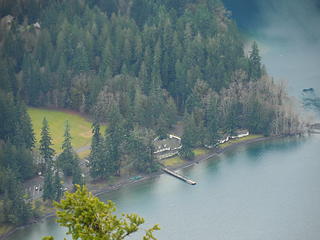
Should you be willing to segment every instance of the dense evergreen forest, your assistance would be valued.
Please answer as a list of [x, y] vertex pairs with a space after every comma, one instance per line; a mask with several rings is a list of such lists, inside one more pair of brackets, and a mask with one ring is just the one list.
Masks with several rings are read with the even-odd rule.
[[[92, 148], [90, 156], [91, 174], [94, 179], [119, 174], [123, 162], [137, 171], [151, 172], [156, 170], [152, 141], [157, 136], [164, 137], [181, 117], [185, 128], [182, 141], [183, 147], [182, 154], [187, 157], [191, 148], [206, 145], [214, 145], [221, 135], [240, 129], [247, 129], [251, 132], [267, 135], [293, 134], [300, 130], [301, 124], [282, 85], [275, 84], [262, 66], [258, 46], [254, 42], [248, 54], [244, 53], [243, 39], [220, 0], [56, 0], [52, 1], [36, 0], [0, 0], [0, 124], [0, 222], [21, 223], [32, 214], [30, 205], [25, 201], [18, 183], [34, 176], [37, 168], [31, 150], [35, 151], [33, 131], [25, 106], [67, 108], [88, 114], [94, 118]], [[71, 154], [67, 128], [64, 153], [59, 157], [62, 170], [68, 175], [74, 175], [71, 170], [77, 157]], [[99, 125], [106, 121], [109, 127], [105, 135], [101, 134]], [[54, 179], [51, 163], [43, 168], [50, 172], [46, 177]], [[40, 151], [45, 159], [46, 153]]]

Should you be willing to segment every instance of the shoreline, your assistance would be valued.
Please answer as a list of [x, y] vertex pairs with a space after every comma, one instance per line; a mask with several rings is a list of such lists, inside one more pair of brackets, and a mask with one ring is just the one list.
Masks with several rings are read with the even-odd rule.
[[199, 163], [210, 159], [226, 152], [234, 149], [239, 146], [244, 145], [266, 141], [272, 140], [285, 137], [286, 136], [277, 136], [273, 137], [261, 137], [253, 139], [245, 140], [240, 142], [234, 143], [222, 149], [220, 148], [215, 149], [210, 151], [209, 153], [205, 154], [195, 157], [195, 159], [191, 161], [187, 161], [186, 163], [179, 165], [175, 167], [170, 167], [170, 169], [175, 170], [179, 170], [193, 166], [196, 164], [200, 164]]
[[[209, 159], [220, 155], [226, 152], [234, 149], [238, 147], [238, 146], [267, 141], [287, 137], [285, 136], [275, 136], [273, 137], [261, 137], [253, 139], [245, 140], [240, 142], [234, 143], [222, 149], [212, 149], [209, 153], [195, 157], [195, 159], [191, 161], [188, 161], [184, 163], [174, 167], [169, 168], [175, 171], [187, 168], [193, 166]], [[118, 190], [121, 188], [128, 186], [146, 181], [160, 176], [165, 173], [161, 170], [154, 173], [142, 175], [142, 179], [132, 181], [128, 179], [121, 179], [116, 183], [112, 185], [109, 185], [100, 190], [95, 191], [94, 189], [88, 187], [88, 189], [93, 195], [98, 197], [103, 194]], [[43, 216], [42, 216], [37, 219], [33, 219], [32, 222], [15, 228], [8, 232], [0, 236], [0, 240], [5, 240], [14, 233], [19, 230], [30, 226], [31, 225], [41, 222], [48, 218], [55, 217], [55, 213], [49, 213]]]
[[[244, 145], [266, 141], [277, 139], [285, 137], [286, 136], [276, 136], [274, 137], [261, 137], [253, 139], [246, 140], [241, 142], [231, 144], [231, 145], [226, 147], [222, 149], [216, 149], [210, 150], [210, 152], [206, 154], [205, 154], [195, 157], [195, 159], [191, 161], [186, 161], [185, 163], [178, 165], [174, 167], [167, 167], [175, 171], [191, 167], [203, 161], [209, 160], [209, 159], [224, 153], [230, 150], [232, 150], [239, 146]], [[127, 179], [123, 181], [107, 187], [101, 190], [95, 191], [91, 189], [88, 186], [88, 190], [92, 192], [94, 196], [99, 196], [103, 194], [118, 190], [123, 187], [138, 183], [154, 178], [158, 177], [165, 173], [161, 170], [158, 170], [160, 171], [150, 174], [148, 174], [142, 175], [142, 178], [138, 180], [131, 181]]]

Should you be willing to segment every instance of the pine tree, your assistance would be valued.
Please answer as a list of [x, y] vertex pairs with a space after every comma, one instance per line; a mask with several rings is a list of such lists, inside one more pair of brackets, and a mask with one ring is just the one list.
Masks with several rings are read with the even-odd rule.
[[107, 158], [110, 162], [110, 167], [109, 165], [112, 174], [120, 175], [121, 159], [121, 149], [123, 141], [124, 141], [125, 133], [123, 126], [123, 117], [120, 112], [118, 106], [114, 105], [111, 111], [109, 122], [109, 127], [106, 131], [105, 144], [105, 153]]
[[61, 199], [63, 192], [62, 190], [63, 186], [61, 183], [61, 179], [59, 175], [59, 170], [58, 168], [55, 172], [54, 178], [53, 181], [53, 185], [54, 199], [55, 201], [59, 201]]
[[65, 128], [64, 136], [64, 140], [62, 146], [62, 152], [59, 156], [58, 159], [59, 165], [63, 171], [66, 176], [70, 176], [72, 175], [72, 171], [75, 163], [74, 154], [72, 147], [71, 140], [72, 138], [70, 134], [70, 126], [68, 122], [69, 121], [66, 121]]
[[90, 173], [91, 177], [96, 178], [100, 177], [102, 175], [101, 172], [100, 164], [102, 160], [102, 148], [101, 150], [103, 140], [100, 133], [100, 127], [99, 123], [95, 122], [94, 122], [92, 126], [92, 131], [93, 135], [91, 145], [91, 150], [89, 158], [90, 164]]
[[160, 88], [162, 84], [161, 77], [161, 57], [162, 59], [161, 52], [161, 44], [159, 40], [158, 40], [154, 51], [152, 68], [151, 77], [151, 83], [150, 90], [158, 89]]
[[0, 88], [0, 122], [1, 122], [0, 127], [0, 139], [5, 141], [9, 141], [15, 143], [15, 137], [17, 129], [16, 128], [18, 124], [18, 118], [21, 116], [17, 116], [16, 109], [16, 107], [14, 103], [14, 98], [12, 94], [7, 93], [3, 92]]
[[181, 141], [182, 147], [180, 151], [180, 154], [184, 159], [191, 160], [194, 158], [194, 154], [192, 150], [192, 148], [196, 146], [197, 136], [197, 131], [195, 122], [194, 117], [193, 115], [190, 115], [186, 117], [184, 125], [184, 130], [183, 135]]
[[148, 81], [148, 73], [146, 67], [145, 62], [143, 61], [140, 66], [139, 76], [138, 74], [138, 76], [141, 83], [141, 87], [145, 94], [146, 93], [147, 93], [149, 89], [149, 85], [150, 83]]
[[55, 191], [53, 183], [53, 174], [54, 166], [53, 159], [55, 151], [50, 147], [52, 146], [48, 123], [45, 117], [42, 124], [43, 124], [41, 131], [40, 148], [39, 146], [40, 152], [40, 153], [44, 161], [44, 163], [42, 167], [42, 172], [43, 170], [45, 178], [44, 181], [44, 186], [43, 199], [46, 200], [54, 200], [55, 196]]
[[127, 140], [127, 145], [129, 152], [130, 157], [133, 161], [133, 166], [135, 170], [144, 173], [150, 173], [156, 171], [158, 168], [157, 162], [153, 153], [154, 151], [153, 139], [156, 137], [153, 131], [145, 128], [139, 128], [137, 127], [131, 132], [129, 137]]
[[184, 109], [184, 105], [186, 98], [187, 89], [186, 88], [186, 77], [187, 79], [186, 72], [187, 72], [184, 64], [179, 60], [178, 59], [175, 65], [175, 70], [176, 78], [174, 83], [172, 83], [172, 94], [175, 99], [179, 110], [183, 110]]
[[43, 199], [44, 200], [54, 200], [55, 198], [55, 188], [53, 182], [54, 184], [53, 177], [53, 172], [52, 168], [47, 169], [47, 170], [45, 174], [44, 183]]
[[[75, 186], [77, 184], [82, 186], [83, 185], [85, 184], [83, 174], [81, 173], [81, 169], [78, 164], [73, 167], [72, 176], [74, 177], [72, 178], [72, 182]], [[76, 159], [77, 162], [80, 162], [78, 161], [80, 160]]]
[[88, 71], [89, 69], [88, 55], [86, 50], [82, 43], [76, 49], [74, 58], [73, 59], [73, 68], [78, 72], [82, 71], [83, 72]]
[[227, 130], [231, 135], [235, 135], [234, 134], [239, 125], [240, 119], [239, 115], [241, 114], [240, 112], [241, 108], [240, 104], [238, 102], [234, 101], [231, 104], [228, 115], [226, 124]]
[[47, 118], [44, 118], [42, 124], [41, 134], [40, 145], [39, 150], [44, 162], [43, 161], [42, 167], [42, 171], [45, 171], [49, 169], [53, 166], [53, 157], [55, 153], [54, 149], [50, 146], [54, 145], [51, 143], [51, 139], [52, 140], [50, 135], [48, 123], [46, 119]]
[[1, 75], [0, 81], [0, 85], [2, 89], [8, 92], [10, 92], [12, 89], [12, 82], [10, 76], [9, 70], [8, 68], [8, 64], [6, 60], [2, 58], [0, 58], [0, 77]]
[[217, 142], [219, 138], [218, 129], [219, 131], [219, 125], [218, 123], [219, 119], [216, 99], [211, 99], [211, 100], [208, 107], [207, 114], [207, 127], [208, 131], [207, 140], [207, 144], [210, 146], [214, 146]]
[[114, 61], [113, 50], [113, 46], [111, 42], [112, 41], [107, 41], [104, 49], [102, 55], [102, 60], [103, 62], [102, 67], [102, 71], [105, 77], [106, 76], [113, 76], [115, 70], [114, 67]]
[[4, 216], [3, 217], [5, 222], [10, 223], [15, 225], [19, 225], [25, 223], [31, 216], [31, 208], [30, 204], [26, 202], [26, 199], [24, 199], [24, 192], [22, 188], [22, 185], [15, 176], [14, 171], [9, 169], [2, 173], [2, 183], [5, 188], [3, 195], [2, 193], [3, 201], [3, 209], [2, 211]]
[[260, 78], [261, 78], [262, 74], [261, 65], [261, 58], [259, 54], [259, 51], [257, 43], [254, 41], [252, 45], [252, 47], [249, 58], [249, 80], [254, 81], [255, 81]]
[[16, 109], [17, 109], [17, 118], [18, 120], [16, 126], [16, 132], [20, 131], [20, 134], [16, 134], [15, 141], [16, 145], [25, 147], [30, 150], [34, 147], [35, 139], [33, 130], [30, 117], [27, 112], [26, 106], [23, 103], [19, 103]]
[[116, 175], [120, 175], [120, 167], [118, 167], [120, 163], [120, 159], [119, 158], [120, 156], [118, 146], [113, 142], [112, 137], [108, 136], [106, 136], [102, 145], [102, 155], [101, 160], [99, 165], [100, 167], [100, 177], [104, 179]]
[[161, 114], [158, 119], [157, 122], [157, 129], [156, 131], [157, 135], [161, 138], [159, 139], [163, 139], [167, 137], [167, 135], [169, 128], [168, 124], [167, 119], [166, 119], [164, 114]]

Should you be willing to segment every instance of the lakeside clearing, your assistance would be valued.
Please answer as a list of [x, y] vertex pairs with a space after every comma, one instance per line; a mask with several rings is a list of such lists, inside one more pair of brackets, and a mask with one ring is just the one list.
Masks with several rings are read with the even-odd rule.
[[[61, 146], [64, 139], [64, 130], [66, 121], [68, 121], [71, 129], [72, 143], [74, 149], [76, 150], [82, 147], [86, 146], [90, 146], [91, 142], [92, 132], [91, 128], [92, 122], [82, 116], [78, 113], [70, 111], [63, 111], [40, 108], [29, 107], [28, 112], [30, 116], [34, 131], [36, 140], [36, 146], [38, 146], [39, 142], [43, 119], [45, 116], [48, 122], [50, 132], [52, 139], [53, 147], [57, 153], [61, 153]], [[88, 151], [87, 149], [82, 153], [80, 150], [79, 154], [82, 158], [88, 155]], [[107, 126], [101, 126], [101, 132], [103, 133]]]
[[232, 139], [227, 142], [224, 143], [219, 145], [219, 148], [222, 149], [223, 149], [237, 143], [241, 143], [241, 142], [255, 139], [265, 137], [262, 135], [256, 135], [252, 134], [254, 135], [250, 135], [240, 138]]
[[11, 225], [1, 225], [0, 228], [0, 239], [2, 239], [1, 235], [2, 236], [6, 236], [7, 233], [9, 233], [15, 229], [15, 227]]
[[203, 157], [210, 156], [213, 154], [220, 153], [228, 148], [238, 144], [254, 142], [261, 139], [267, 139], [262, 135], [249, 135], [244, 137], [230, 140], [227, 142], [219, 145], [219, 146], [216, 150], [212, 150], [205, 148], [197, 148], [193, 150], [194, 156], [195, 154], [195, 159], [191, 161], [190, 161], [183, 159], [179, 156], [172, 157], [161, 161], [161, 162], [165, 167], [176, 168], [174, 169], [179, 168], [186, 165], [191, 164], [195, 162], [201, 161]]

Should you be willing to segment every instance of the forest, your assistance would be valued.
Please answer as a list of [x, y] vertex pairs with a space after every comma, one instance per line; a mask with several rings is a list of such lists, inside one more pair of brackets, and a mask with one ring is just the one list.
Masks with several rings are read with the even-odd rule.
[[[253, 42], [249, 53], [244, 52], [245, 40], [220, 0], [107, 0], [57, 0], [53, 1], [35, 0], [1, 0], [0, 5], [0, 210], [0, 223], [23, 224], [33, 215], [31, 203], [27, 201], [20, 183], [35, 176], [40, 168], [45, 174], [45, 190], [44, 199], [56, 200], [61, 198], [58, 169], [62, 170], [67, 176], [73, 176], [76, 184], [81, 182], [77, 159], [70, 142], [70, 126], [66, 126], [62, 152], [54, 162], [55, 155], [50, 142], [50, 128], [44, 118], [40, 150], [35, 147], [33, 129], [25, 106], [69, 109], [90, 115], [94, 122], [90, 161], [90, 174], [95, 180], [121, 174], [121, 168], [125, 165], [139, 172], [152, 172], [157, 170], [152, 141], [156, 136], [165, 137], [180, 119], [183, 123], [184, 129], [181, 155], [188, 158], [191, 149], [198, 146], [215, 145], [220, 136], [227, 133], [231, 134], [238, 129], [247, 129], [253, 133], [267, 136], [296, 134], [302, 131], [302, 124], [283, 85], [275, 83], [267, 73], [262, 63], [257, 43]], [[104, 133], [99, 132], [101, 123], [107, 123], [109, 129]], [[38, 153], [44, 161], [35, 161]]]

